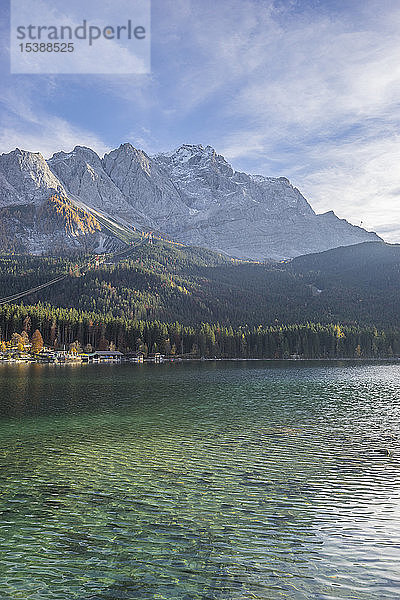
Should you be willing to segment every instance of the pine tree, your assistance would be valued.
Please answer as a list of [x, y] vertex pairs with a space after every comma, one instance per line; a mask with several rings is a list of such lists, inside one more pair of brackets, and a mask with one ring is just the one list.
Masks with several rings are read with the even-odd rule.
[[109, 342], [106, 338], [102, 337], [99, 342], [98, 346], [100, 351], [104, 351], [108, 350], [109, 346]]

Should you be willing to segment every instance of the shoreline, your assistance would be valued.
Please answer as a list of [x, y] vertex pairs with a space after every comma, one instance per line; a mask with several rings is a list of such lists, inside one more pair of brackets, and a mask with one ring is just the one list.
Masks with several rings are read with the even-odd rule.
[[400, 361], [400, 357], [358, 357], [350, 358], [352, 357], [312, 358], [298, 358], [294, 359], [272, 358], [247, 358], [235, 357], [233, 358], [195, 358], [175, 360], [166, 359], [161, 361], [147, 360], [140, 362], [126, 360], [118, 361], [110, 361], [106, 360], [98, 362], [71, 361], [53, 362], [30, 360], [0, 360], [0, 366], [5, 365], [22, 366], [36, 365], [49, 366], [74, 366], [113, 365], [117, 366], [130, 365], [142, 365], [146, 364], [155, 365], [165, 365], [191, 363], [206, 363], [229, 362], [252, 362], [287, 363], [322, 362], [353, 362], [357, 363], [386, 362], [396, 363]]

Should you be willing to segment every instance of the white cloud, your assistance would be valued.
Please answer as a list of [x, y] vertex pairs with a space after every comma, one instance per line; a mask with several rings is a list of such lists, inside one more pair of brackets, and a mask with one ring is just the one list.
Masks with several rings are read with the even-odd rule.
[[39, 152], [46, 158], [58, 151], [63, 150], [69, 151], [76, 145], [84, 145], [90, 147], [100, 154], [104, 154], [109, 148], [97, 134], [83, 127], [71, 123], [66, 119], [43, 110], [37, 100], [41, 94], [45, 94], [47, 98], [58, 93], [57, 85], [53, 76], [42, 77], [38, 80], [34, 77], [18, 77], [7, 87], [2, 91], [1, 102], [3, 109], [3, 115], [0, 126], [0, 152], [8, 152], [13, 150], [17, 147], [28, 151]]
[[42, 127], [32, 128], [31, 130], [5, 127], [0, 128], [0, 146], [1, 152], [8, 152], [18, 148], [34, 152], [39, 152], [46, 158], [50, 157], [53, 153], [62, 150], [70, 151], [75, 145], [82, 145], [87, 146], [96, 151], [100, 156], [110, 149], [93, 133], [75, 127], [66, 121], [55, 116], [50, 119], [46, 118], [46, 122]]
[[[153, 0], [154, 71], [150, 76], [77, 78], [68, 80], [94, 96], [99, 92], [109, 99], [109, 105], [127, 125], [123, 137], [153, 153], [171, 148], [181, 142], [210, 143], [239, 169], [270, 175], [287, 175], [304, 194], [318, 212], [333, 209], [339, 216], [384, 234], [385, 240], [400, 240], [400, 215], [399, 140], [395, 134], [400, 124], [400, 32], [399, 28], [400, 8], [397, 0], [367, 0], [361, 3], [342, 3], [343, 12], [316, 2], [314, 8], [298, 9], [313, 4], [285, 0], [279, 2], [249, 0], [161, 0]], [[9, 97], [6, 90], [2, 92], [10, 115], [0, 130], [0, 141], [3, 151], [16, 145], [49, 154], [61, 148], [69, 148], [78, 143], [91, 146], [102, 154], [107, 148], [100, 136], [44, 111], [45, 100], [53, 93], [65, 93], [61, 87], [64, 81], [49, 77], [40, 79], [43, 92], [31, 77], [20, 84], [13, 81]]]
[[[270, 29], [269, 39], [262, 38], [257, 26], [252, 38], [254, 47], [249, 50], [249, 60], [245, 48], [241, 47], [243, 65], [254, 65], [251, 77], [243, 78], [239, 92], [226, 102], [225, 114], [236, 126], [224, 135], [218, 149], [239, 167], [253, 163], [255, 171], [266, 174], [290, 176], [318, 212], [334, 209], [340, 217], [381, 233], [389, 241], [400, 240], [400, 183], [399, 172], [400, 146], [398, 137], [393, 133], [400, 125], [400, 31], [392, 25], [399, 22], [400, 12], [398, 5], [394, 4], [376, 18], [358, 23], [356, 27], [340, 18], [314, 16], [312, 22], [303, 19], [280, 21], [280, 28]], [[264, 60], [258, 64], [252, 60], [254, 48]]]
[[[43, 113], [32, 111], [26, 95], [24, 100], [17, 98], [12, 111], [2, 121], [0, 128], [0, 152], [8, 152], [14, 150], [17, 146], [21, 149], [42, 153], [46, 158], [61, 149], [69, 150], [76, 145], [85, 145], [93, 149], [100, 154], [104, 154], [109, 148], [96, 134], [85, 129], [74, 125], [60, 117]], [[12, 104], [12, 99], [9, 95], [8, 101]]]
[[[262, 66], [266, 55], [260, 52], [260, 42], [266, 49], [269, 39], [274, 37], [278, 28], [273, 18], [273, 2], [265, 1], [260, 4], [251, 0], [231, 0], [228, 7], [226, 2], [217, 2], [206, 0], [202, 2], [182, 0], [165, 0], [162, 4], [162, 14], [168, 14], [168, 19], [162, 19], [160, 10], [160, 20], [154, 19], [153, 42], [166, 57], [165, 66], [166, 74], [171, 74], [173, 87], [173, 91], [167, 90], [169, 97], [173, 98], [174, 106], [180, 113], [187, 114], [222, 91], [226, 91], [228, 101], [235, 88], [247, 74]], [[158, 79], [162, 86], [165, 82], [164, 73], [160, 73]], [[159, 90], [162, 96], [164, 90]]]
[[[150, 69], [150, 38], [149, 31], [144, 40], [138, 40], [134, 36], [129, 39], [124, 34], [127, 30], [128, 15], [134, 14], [135, 20], [130, 19], [132, 26], [140, 25], [149, 30], [150, 18], [150, 3], [146, 0], [116, 0], [111, 3], [103, 3], [100, 11], [98, 0], [85, 0], [84, 9], [81, 0], [69, 0], [68, 4], [62, 0], [20, 0], [11, 4], [11, 72], [16, 73], [94, 74], [114, 74], [148, 73]], [[59, 28], [66, 26], [75, 31], [77, 27], [81, 28], [80, 35], [65, 39], [72, 43], [73, 52], [21, 52], [19, 40], [16, 36], [17, 27], [25, 27], [25, 33], [32, 24], [37, 28], [39, 24], [45, 27], [49, 25]], [[101, 33], [107, 25], [112, 27], [114, 38], [105, 38]], [[121, 38], [117, 40], [115, 32], [117, 26], [123, 26]], [[48, 42], [47, 38], [37, 37], [37, 29], [34, 29], [34, 40]], [[84, 31], [85, 39], [80, 38]]]
[[345, 218], [358, 225], [362, 222], [364, 228], [376, 231], [386, 240], [391, 242], [400, 241], [400, 187], [399, 183], [400, 136], [394, 135], [366, 142], [361, 141], [325, 148], [323, 164], [319, 161], [315, 150], [308, 155], [312, 168], [308, 174], [298, 175], [295, 181], [319, 213], [334, 208], [339, 217]]

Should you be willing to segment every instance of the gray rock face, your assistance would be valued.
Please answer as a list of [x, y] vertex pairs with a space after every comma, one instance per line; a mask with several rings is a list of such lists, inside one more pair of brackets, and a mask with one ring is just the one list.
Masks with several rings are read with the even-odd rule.
[[188, 217], [189, 213], [188, 208], [182, 200], [181, 193], [173, 181], [158, 162], [149, 157], [145, 152], [136, 149], [129, 144], [125, 144], [105, 155], [102, 162], [104, 170], [119, 189], [132, 207], [145, 215], [146, 224], [151, 227], [155, 227], [163, 231], [168, 229], [171, 216]]
[[102, 161], [94, 151], [88, 148], [78, 146], [70, 153], [58, 152], [47, 162], [53, 172], [65, 186], [69, 193], [77, 197], [83, 202], [89, 206], [126, 219], [132, 224], [142, 224], [144, 216], [137, 213], [121, 191], [104, 170]]
[[227, 162], [210, 147], [184, 145], [173, 153], [157, 155], [154, 160], [161, 164], [180, 190], [184, 201], [191, 209], [189, 218], [170, 223], [167, 232], [184, 243], [198, 245], [225, 252], [234, 257], [256, 260], [287, 258], [360, 242], [378, 240], [378, 236], [339, 219], [332, 213], [317, 215], [299, 191], [284, 177], [274, 178], [235, 172]]
[[[0, 232], [0, 250], [12, 250], [37, 254], [49, 252], [56, 253], [66, 249], [71, 250], [88, 250], [103, 249], [115, 246], [115, 241], [99, 230], [91, 233], [78, 229], [67, 231], [66, 223], [56, 212], [47, 210], [48, 200], [55, 194], [65, 198], [72, 192], [63, 185], [57, 175], [49, 166], [41, 154], [17, 150], [0, 156], [0, 218], [2, 225]], [[82, 222], [84, 226], [85, 214]]]
[[50, 169], [42, 155], [39, 153], [33, 153], [17, 149], [7, 154], [0, 155], [0, 206], [7, 206], [19, 204], [26, 204], [37, 203], [44, 199], [49, 197], [53, 192], [66, 193], [61, 183]]
[[77, 146], [71, 153], [57, 152], [47, 163], [41, 155], [17, 150], [0, 157], [0, 207], [43, 202], [54, 191], [82, 202], [87, 206], [104, 212], [117, 221], [145, 229], [154, 229], [186, 244], [202, 246], [240, 258], [256, 260], [287, 258], [341, 246], [381, 239], [374, 233], [368, 232], [336, 217], [333, 212], [317, 215], [299, 191], [284, 177], [274, 178], [235, 172], [229, 163], [210, 146], [184, 145], [173, 152], [151, 156], [127, 143], [100, 158], [92, 149]]

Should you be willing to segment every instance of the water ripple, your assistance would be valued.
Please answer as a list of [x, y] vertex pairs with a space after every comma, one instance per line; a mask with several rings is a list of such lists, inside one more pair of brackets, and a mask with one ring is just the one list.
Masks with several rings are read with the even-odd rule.
[[0, 574], [0, 600], [87, 600], [160, 599], [175, 600], [320, 599], [396, 600], [400, 595], [399, 559], [400, 553], [400, 442], [399, 365], [335, 363], [230, 363], [148, 366], [92, 366], [75, 369], [31, 366], [20, 369], [0, 365], [0, 483]]

